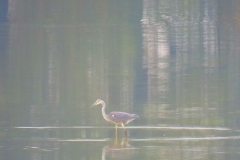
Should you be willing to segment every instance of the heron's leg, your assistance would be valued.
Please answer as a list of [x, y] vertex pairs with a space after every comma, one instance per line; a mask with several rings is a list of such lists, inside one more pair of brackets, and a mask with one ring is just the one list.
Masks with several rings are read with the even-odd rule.
[[115, 135], [115, 144], [118, 144], [118, 137], [119, 136]]
[[117, 129], [118, 125], [116, 123], [115, 125], [115, 135], [117, 135]]
[[127, 131], [123, 123], [121, 124], [125, 131], [125, 136], [127, 136]]

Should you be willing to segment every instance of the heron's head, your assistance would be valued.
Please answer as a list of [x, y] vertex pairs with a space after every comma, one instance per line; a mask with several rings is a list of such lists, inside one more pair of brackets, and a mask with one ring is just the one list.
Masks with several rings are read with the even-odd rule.
[[96, 101], [92, 106], [92, 107], [102, 103], [102, 100], [101, 99], [97, 99]]

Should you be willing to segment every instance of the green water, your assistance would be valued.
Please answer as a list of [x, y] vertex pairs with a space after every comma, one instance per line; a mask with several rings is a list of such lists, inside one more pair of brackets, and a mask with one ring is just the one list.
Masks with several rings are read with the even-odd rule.
[[[161, 0], [125, 1], [99, 1], [95, 0], [77, 1], [34, 1], [28, 2], [21, 0], [7, 4], [7, 21], [1, 19], [0, 28], [1, 53], [0, 58], [0, 154], [2, 160], [51, 160], [64, 160], [133, 159], [190, 160], [194, 159], [205, 160], [225, 159], [238, 160], [240, 156], [240, 71], [240, 4], [238, 0], [224, 1], [211, 0], [207, 1], [165, 1]], [[101, 114], [101, 106], [91, 108], [91, 105], [99, 98], [103, 99], [107, 104], [106, 112], [121, 111], [137, 114], [141, 117], [126, 125], [128, 136], [124, 137], [124, 131], [120, 126], [116, 137], [114, 126], [104, 120]]]

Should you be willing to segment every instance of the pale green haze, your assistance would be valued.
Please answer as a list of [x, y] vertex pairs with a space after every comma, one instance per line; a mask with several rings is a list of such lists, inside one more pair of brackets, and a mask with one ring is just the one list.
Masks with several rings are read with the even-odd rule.
[[[0, 5], [0, 154], [1, 160], [126, 160], [239, 160], [240, 156], [240, 0], [234, 0], [27, 0], [1, 0]], [[140, 117], [125, 125], [129, 135], [124, 136], [124, 130], [120, 125], [118, 129], [118, 137], [115, 136], [115, 125], [108, 122], [102, 117], [101, 104], [91, 107], [94, 102], [99, 98], [105, 101], [107, 114], [113, 111], [118, 111], [136, 114]]]

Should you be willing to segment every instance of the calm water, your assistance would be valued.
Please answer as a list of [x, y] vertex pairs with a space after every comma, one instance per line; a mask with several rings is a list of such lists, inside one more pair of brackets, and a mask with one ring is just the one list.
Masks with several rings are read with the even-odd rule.
[[[0, 77], [0, 154], [2, 160], [63, 160], [136, 159], [141, 160], [150, 159], [173, 160], [223, 160], [227, 159], [240, 160], [240, 0], [225, 1], [219, 0], [199, 0], [176, 1], [165, 0], [121, 1], [116, 0], [106, 1], [89, 0], [79, 1], [42, 1], [34, 0], [28, 3], [22, 0], [5, 2], [1, 2], [2, 9], [0, 19]], [[101, 115], [101, 106], [93, 108], [89, 107], [100, 97], [107, 103], [107, 114], [111, 111], [122, 111], [139, 114], [140, 118], [126, 125], [129, 135], [125, 138], [123, 128], [119, 128], [117, 138], [114, 133], [114, 125], [107, 123]]]

